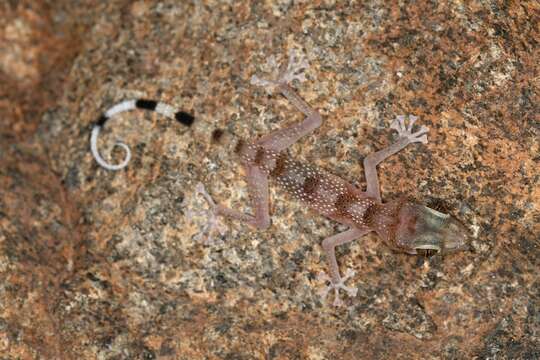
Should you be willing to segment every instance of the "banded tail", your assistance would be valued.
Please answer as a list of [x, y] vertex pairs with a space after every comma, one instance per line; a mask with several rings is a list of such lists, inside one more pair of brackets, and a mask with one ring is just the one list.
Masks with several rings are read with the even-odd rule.
[[91, 152], [98, 164], [108, 170], [120, 170], [127, 166], [131, 158], [131, 152], [128, 146], [122, 142], [118, 142], [113, 146], [119, 146], [123, 148], [126, 154], [124, 160], [118, 164], [111, 164], [105, 161], [101, 156], [97, 148], [97, 139], [102, 128], [108, 120], [117, 114], [136, 109], [148, 110], [153, 111], [166, 117], [177, 121], [186, 126], [191, 126], [194, 121], [194, 117], [190, 114], [185, 112], [165, 103], [153, 100], [143, 99], [137, 99], [135, 100], [126, 100], [116, 104], [107, 110], [97, 121], [92, 130], [91, 139]]

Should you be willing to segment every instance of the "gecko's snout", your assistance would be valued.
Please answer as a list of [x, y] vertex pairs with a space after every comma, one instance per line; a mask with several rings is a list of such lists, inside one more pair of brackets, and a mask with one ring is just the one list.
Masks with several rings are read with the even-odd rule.
[[466, 251], [471, 250], [470, 244], [470, 240], [468, 231], [463, 224], [456, 219], [450, 216], [445, 222], [445, 226], [441, 228], [441, 236], [443, 239], [443, 245], [442, 252], [447, 253], [457, 251]]

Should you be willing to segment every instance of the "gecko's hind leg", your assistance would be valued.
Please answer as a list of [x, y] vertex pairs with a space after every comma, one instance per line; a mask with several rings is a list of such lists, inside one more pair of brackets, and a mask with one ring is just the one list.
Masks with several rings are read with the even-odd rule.
[[[276, 79], [271, 80], [258, 78], [256, 75], [251, 78], [251, 84], [264, 87], [270, 93], [276, 91], [280, 91], [295, 107], [307, 116], [303, 121], [285, 128], [275, 131], [259, 139], [257, 144], [267, 149], [278, 152], [287, 148], [304, 136], [312, 132], [321, 125], [322, 121], [320, 114], [296, 93], [289, 85], [294, 80], [305, 81], [304, 71], [308, 68], [308, 64], [303, 55], [299, 54], [294, 49], [289, 52], [289, 60], [287, 66], [281, 69], [278, 74]], [[278, 66], [273, 56], [269, 61], [269, 65], [276, 67]]]
[[346, 271], [345, 276], [341, 277], [335, 254], [335, 247], [350, 242], [359, 238], [366, 234], [369, 230], [353, 228], [330, 237], [324, 240], [322, 245], [326, 255], [327, 261], [330, 271], [330, 276], [323, 274], [320, 279], [331, 282], [321, 291], [321, 295], [324, 299], [331, 290], [334, 290], [335, 297], [334, 302], [334, 306], [341, 306], [343, 303], [339, 296], [339, 289], [345, 290], [351, 298], [352, 297], [356, 296], [357, 290], [356, 288], [351, 288], [344, 285], [345, 281], [353, 276], [354, 272], [350, 269]]
[[210, 212], [207, 225], [203, 231], [207, 233], [207, 242], [216, 230], [222, 234], [217, 216], [226, 217], [242, 221], [258, 229], [266, 229], [270, 224], [268, 187], [268, 177], [261, 169], [248, 165], [246, 167], [248, 188], [253, 208], [254, 215], [247, 214], [238, 210], [232, 209], [220, 204], [216, 204], [206, 191], [201, 183], [198, 184], [196, 191], [204, 196], [210, 207]]
[[[295, 79], [302, 81], [306, 80], [303, 72], [307, 66], [307, 61], [292, 50], [289, 54], [289, 63], [279, 73], [276, 80], [264, 80], [253, 76], [251, 80], [252, 84], [260, 85], [271, 91], [277, 89], [292, 102], [292, 104], [306, 115], [306, 120], [267, 135], [256, 141], [252, 145], [261, 147], [274, 152], [282, 151], [294, 143], [301, 137], [311, 132], [321, 124], [321, 118], [317, 111], [308, 104], [291, 89], [288, 84]], [[228, 208], [223, 205], [215, 204], [208, 194], [204, 191], [205, 197], [211, 208], [212, 214], [209, 218], [209, 223], [206, 228], [210, 231], [216, 228], [216, 216], [223, 216], [243, 221], [256, 228], [261, 229], [267, 228], [270, 224], [268, 186], [268, 174], [263, 169], [246, 162], [247, 181], [253, 207], [254, 215], [250, 215], [234, 209]], [[268, 62], [277, 69], [277, 64], [272, 57]]]
[[234, 209], [228, 208], [222, 205], [218, 205], [217, 210], [219, 215], [247, 222], [250, 225], [258, 229], [264, 229], [270, 226], [269, 203], [268, 178], [267, 174], [262, 169], [249, 165], [246, 167], [248, 190], [250, 195], [250, 199], [253, 209], [254, 215], [249, 215]]

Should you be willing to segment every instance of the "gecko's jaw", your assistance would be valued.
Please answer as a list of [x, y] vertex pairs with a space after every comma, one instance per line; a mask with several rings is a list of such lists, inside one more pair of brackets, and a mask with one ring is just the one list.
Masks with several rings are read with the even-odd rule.
[[413, 244], [414, 253], [426, 255], [432, 255], [436, 254], [441, 253], [441, 242], [438, 237], [431, 235], [427, 234], [421, 238], [417, 239]]

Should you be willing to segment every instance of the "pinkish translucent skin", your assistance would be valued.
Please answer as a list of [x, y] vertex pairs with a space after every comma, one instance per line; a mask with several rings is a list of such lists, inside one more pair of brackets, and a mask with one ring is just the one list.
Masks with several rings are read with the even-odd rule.
[[351, 274], [344, 278], [341, 277], [335, 254], [335, 247], [352, 241], [361, 237], [371, 231], [375, 231], [392, 247], [408, 253], [415, 254], [417, 248], [444, 251], [451, 249], [463, 249], [462, 244], [456, 240], [456, 245], [445, 244], [445, 236], [461, 240], [464, 228], [455, 227], [446, 214], [436, 213], [419, 205], [398, 201], [382, 204], [376, 167], [379, 163], [412, 143], [427, 143], [427, 127], [421, 126], [417, 131], [413, 131], [413, 125], [417, 118], [409, 115], [407, 123], [405, 116], [398, 116], [391, 126], [398, 134], [398, 140], [386, 148], [369, 155], [364, 159], [365, 174], [368, 188], [363, 192], [344, 180], [312, 165], [290, 159], [285, 150], [302, 137], [311, 133], [323, 122], [318, 112], [307, 103], [289, 86], [289, 82], [295, 79], [299, 81], [306, 80], [303, 71], [308, 67], [304, 58], [293, 51], [289, 57], [289, 64], [278, 73], [277, 80], [264, 80], [254, 76], [251, 82], [256, 85], [263, 86], [270, 92], [279, 91], [300, 111], [307, 115], [303, 121], [283, 129], [278, 130], [250, 143], [237, 147], [237, 151], [247, 171], [247, 180], [255, 215], [250, 215], [219, 205], [214, 206], [215, 212], [220, 215], [242, 220], [255, 227], [261, 229], [268, 227], [270, 223], [268, 191], [268, 177], [272, 178], [295, 198], [303, 202], [317, 212], [339, 222], [351, 226], [349, 230], [325, 239], [323, 243], [330, 271], [329, 284], [322, 293], [326, 294], [333, 289], [335, 294], [334, 305], [340, 305], [339, 289], [345, 290], [350, 296], [355, 296], [357, 289], [344, 286], [344, 282]]
[[395, 219], [394, 232], [391, 239], [395, 245], [403, 251], [408, 253], [415, 254], [420, 250], [434, 250], [441, 254], [446, 254], [457, 251], [465, 250], [469, 250], [469, 237], [467, 229], [457, 220], [451, 216], [427, 207], [409, 202], [404, 202], [398, 210]]

